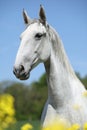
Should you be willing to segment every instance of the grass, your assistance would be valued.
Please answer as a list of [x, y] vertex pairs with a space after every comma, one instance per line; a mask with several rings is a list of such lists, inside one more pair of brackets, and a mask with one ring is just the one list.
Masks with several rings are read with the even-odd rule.
[[18, 121], [13, 125], [12, 125], [8, 128], [5, 130], [22, 130], [20, 129], [21, 127], [22, 126], [27, 123], [29, 123], [33, 126], [33, 130], [40, 130], [40, 122], [38, 121]]

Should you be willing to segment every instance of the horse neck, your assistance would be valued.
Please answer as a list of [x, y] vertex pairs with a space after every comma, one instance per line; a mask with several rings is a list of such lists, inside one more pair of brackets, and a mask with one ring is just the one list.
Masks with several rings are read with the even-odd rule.
[[65, 103], [63, 102], [71, 98], [71, 93], [70, 80], [68, 79], [73, 78], [75, 78], [76, 77], [72, 68], [69, 62], [63, 47], [62, 42], [59, 37], [57, 33], [51, 28], [49, 34], [50, 34], [51, 48], [51, 54], [49, 58], [45, 63], [45, 67], [47, 75], [48, 89], [48, 94], [49, 102], [53, 105], [55, 106], [53, 107], [57, 107], [57, 103], [58, 105], [58, 106], [63, 104]]

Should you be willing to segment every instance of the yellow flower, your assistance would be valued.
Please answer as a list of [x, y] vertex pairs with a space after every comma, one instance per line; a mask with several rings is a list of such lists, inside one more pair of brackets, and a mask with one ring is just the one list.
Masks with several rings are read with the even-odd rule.
[[5, 118], [5, 122], [8, 124], [15, 123], [16, 121], [16, 119], [10, 116], [8, 116]]
[[75, 124], [70, 127], [72, 128], [68, 130], [80, 130], [80, 125], [79, 124]]
[[83, 97], [87, 97], [87, 91], [84, 91], [82, 94]]
[[41, 129], [43, 130], [50, 130], [50, 128], [51, 127], [47, 126], [43, 128]]
[[49, 127], [46, 127], [42, 128], [42, 130], [50, 130], [50, 128]]
[[0, 127], [3, 129], [8, 127], [10, 125], [4, 121], [2, 122]]
[[[14, 98], [9, 94], [2, 94], [4, 95], [0, 95], [0, 111], [4, 111], [3, 112], [5, 114], [9, 114], [10, 116], [14, 116], [15, 112], [14, 107]], [[1, 113], [1, 112], [0, 112], [0, 113]]]
[[1, 94], [0, 97], [0, 129], [6, 128], [11, 124], [12, 124], [16, 121], [14, 117], [15, 112], [14, 105], [14, 100], [13, 96], [12, 96], [9, 94]]
[[32, 130], [33, 128], [31, 124], [28, 123], [24, 125], [21, 127], [21, 130]]
[[82, 130], [87, 130], [87, 123], [84, 124], [84, 129]]
[[55, 121], [51, 124], [41, 129], [44, 130], [67, 130], [69, 126], [68, 122], [65, 121], [65, 120], [57, 119], [59, 120]]

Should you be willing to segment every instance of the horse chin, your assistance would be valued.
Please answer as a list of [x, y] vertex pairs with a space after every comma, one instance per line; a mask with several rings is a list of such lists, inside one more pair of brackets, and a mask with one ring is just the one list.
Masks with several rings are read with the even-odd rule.
[[26, 80], [30, 77], [28, 76], [26, 77], [21, 77], [18, 79], [22, 80]]
[[29, 79], [30, 75], [30, 73], [26, 74], [28, 75], [24, 75], [19, 77], [16, 77], [21, 80], [25, 80]]

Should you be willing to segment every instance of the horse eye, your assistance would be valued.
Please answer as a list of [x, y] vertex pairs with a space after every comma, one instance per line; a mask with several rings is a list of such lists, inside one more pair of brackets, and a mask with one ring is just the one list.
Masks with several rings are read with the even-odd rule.
[[43, 35], [42, 33], [37, 33], [35, 36], [36, 39], [40, 39]]

